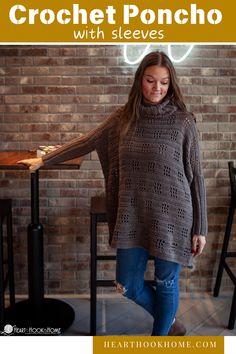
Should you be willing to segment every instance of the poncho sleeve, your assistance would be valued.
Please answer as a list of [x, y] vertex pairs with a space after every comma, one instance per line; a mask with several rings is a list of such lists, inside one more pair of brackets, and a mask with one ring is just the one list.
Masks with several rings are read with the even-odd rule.
[[185, 122], [186, 124], [186, 132], [183, 149], [184, 153], [183, 157], [184, 159], [185, 171], [190, 187], [192, 201], [193, 211], [193, 222], [192, 235], [202, 235], [206, 236], [208, 231], [206, 199], [205, 186], [201, 163], [200, 156], [199, 142], [199, 138], [196, 123], [194, 118], [191, 116], [186, 118]]
[[61, 147], [50, 153], [43, 156], [43, 161], [45, 166], [56, 164], [73, 159], [79, 157], [83, 156], [97, 149], [97, 145], [101, 146], [104, 139], [104, 143], [106, 141], [106, 137], [108, 133], [110, 128], [116, 123], [116, 112], [111, 115], [106, 119], [96, 128], [81, 137], [76, 138], [67, 143], [63, 144]]

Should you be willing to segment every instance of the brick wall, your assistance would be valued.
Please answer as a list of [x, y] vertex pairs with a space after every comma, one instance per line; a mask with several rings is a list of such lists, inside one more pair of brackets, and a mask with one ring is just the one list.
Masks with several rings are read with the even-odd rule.
[[[0, 150], [18, 150], [35, 149], [38, 145], [62, 143], [76, 137], [78, 132], [85, 133], [95, 126], [117, 107], [126, 101], [136, 67], [124, 63], [122, 46], [91, 46], [0, 46]], [[193, 290], [210, 291], [214, 285], [227, 215], [229, 192], [227, 161], [236, 158], [236, 110], [235, 105], [236, 80], [235, 73], [236, 46], [196, 45], [187, 59], [181, 63], [175, 65], [188, 108], [196, 114], [200, 134], [204, 172], [206, 180], [209, 222], [209, 232], [208, 241], [204, 254], [196, 263], [193, 270], [183, 270], [181, 278], [181, 290], [188, 292]], [[41, 220], [45, 229], [45, 285], [47, 293], [88, 293], [89, 283], [89, 212], [90, 196], [102, 193], [104, 184], [101, 169], [96, 153], [86, 156], [80, 171], [40, 171], [40, 192]], [[30, 220], [29, 171], [0, 171], [0, 197], [11, 197], [13, 201], [16, 278], [17, 293], [25, 293], [27, 289], [26, 229]], [[105, 225], [100, 229], [99, 249], [107, 253], [107, 230]], [[115, 266], [105, 263], [98, 268], [102, 276], [109, 276]], [[140, 50], [134, 46], [129, 49], [129, 57], [134, 58]], [[230, 280], [226, 276], [223, 283], [225, 291], [231, 287]], [[180, 46], [174, 49], [174, 55], [178, 57], [185, 49]], [[236, 229], [234, 229], [232, 247], [236, 244]], [[166, 46], [159, 46], [162, 50], [166, 50]]]

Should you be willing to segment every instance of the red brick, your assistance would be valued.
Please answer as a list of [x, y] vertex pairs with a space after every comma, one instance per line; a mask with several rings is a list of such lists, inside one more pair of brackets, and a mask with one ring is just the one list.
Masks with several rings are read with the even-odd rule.
[[17, 48], [2, 48], [1, 46], [0, 51], [0, 56], [6, 57], [13, 56], [17, 56], [19, 51], [18, 50]]
[[224, 105], [220, 105], [219, 108], [219, 112], [232, 113], [236, 113], [236, 106], [230, 106]]
[[211, 67], [229, 67], [231, 66], [231, 62], [227, 57], [223, 59], [215, 58], [211, 58], [203, 59], [202, 62], [202, 66]]
[[15, 95], [9, 96], [11, 95], [5, 95], [5, 102], [8, 103], [14, 103], [12, 104], [20, 103], [31, 103], [32, 101], [32, 96], [24, 95]]
[[47, 113], [48, 111], [48, 105], [22, 105], [21, 107], [20, 105], [20, 110], [18, 110], [22, 113], [39, 113], [37, 112], [43, 113]]
[[0, 74], [3, 75], [7, 74], [9, 76], [14, 75], [12, 76], [19, 75], [21, 74], [21, 68], [17, 67], [8, 67], [6, 68], [0, 68]]
[[113, 45], [115, 46], [106, 46], [105, 49], [105, 55], [108, 56], [122, 57], [123, 53], [123, 51], [121, 47], [119, 46]]
[[59, 104], [61, 103], [61, 99], [60, 96], [52, 95], [44, 94], [46, 95], [33, 95], [32, 97], [32, 101], [33, 103], [48, 104], [52, 105], [53, 104]]
[[[128, 86], [122, 86], [117, 85], [113, 86], [105, 86], [104, 89], [104, 93], [107, 94], [128, 94], [130, 90], [130, 87]], [[101, 91], [101, 88], [100, 89]]]
[[104, 89], [102, 89], [104, 88], [98, 85], [89, 85], [83, 86], [83, 85], [81, 86], [77, 86], [76, 88], [76, 92], [78, 95], [91, 94], [91, 95], [93, 94], [97, 94], [102, 93]]
[[82, 57], [101, 56], [105, 56], [105, 48], [101, 47], [102, 46], [98, 46], [92, 47], [88, 46], [81, 48], [81, 46], [79, 46], [76, 52], [77, 56]]
[[51, 66], [47, 69], [49, 70], [49, 75], [54, 75], [52, 76], [58, 75], [59, 71], [60, 72], [60, 76], [67, 75], [76, 75], [76, 71], [74, 67], [70, 67], [62, 66], [60, 68]]
[[53, 142], [57, 145], [60, 140], [60, 134], [56, 132], [52, 133], [45, 132], [43, 133], [34, 133], [32, 137], [32, 138], [35, 142], [39, 142], [42, 141], [42, 145], [50, 143], [51, 146], [51, 142]]
[[234, 50], [223, 49], [221, 50], [222, 49], [218, 50], [219, 56], [219, 57], [228, 58], [236, 58], [236, 51]]
[[21, 90], [23, 94], [45, 94], [46, 92], [46, 88], [42, 86], [23, 86]]
[[33, 77], [23, 77], [25, 76], [14, 77], [8, 76], [10, 77], [6, 77], [5, 80], [6, 85], [18, 85], [29, 84], [33, 84], [34, 80]]
[[202, 80], [202, 84], [205, 85], [229, 85], [230, 83], [230, 79], [227, 77], [206, 77], [208, 78], [203, 78]]
[[62, 82], [62, 85], [77, 85], [81, 86], [82, 85], [89, 84], [90, 82], [90, 78], [87, 76], [79, 76], [69, 77], [71, 76], [65, 77], [65, 76], [61, 78]]
[[20, 127], [20, 131], [26, 132], [30, 131], [32, 132], [47, 131], [47, 125], [42, 123], [43, 124], [21, 124]]
[[86, 66], [80, 66], [82, 67], [77, 67], [76, 73], [80, 75], [105, 75], [106, 73], [106, 68], [101, 66], [91, 66], [84, 67]]
[[116, 57], [103, 57], [99, 58], [97, 57], [93, 57], [91, 58], [90, 59], [90, 63], [93, 67], [93, 65], [100, 66], [98, 65], [105, 66], [114, 66], [118, 64], [118, 61]]
[[66, 103], [64, 104], [73, 103], [89, 103], [91, 98], [90, 97], [90, 96], [81, 95], [75, 96], [74, 96], [65, 95], [61, 97], [61, 102], [62, 104]]
[[179, 84], [182, 85], [200, 85], [202, 83], [202, 79], [201, 78], [187, 77], [181, 77], [179, 80]]
[[52, 113], [66, 113], [75, 112], [76, 110], [76, 105], [72, 104], [64, 104], [62, 105], [51, 105], [47, 108], [49, 108], [49, 112]]
[[236, 122], [236, 114], [231, 114], [230, 117], [230, 122]]
[[89, 58], [65, 58], [64, 60], [64, 64], [65, 66], [69, 65], [78, 66], [84, 66], [89, 65], [90, 62]]
[[134, 70], [132, 66], [121, 67], [119, 66], [114, 66], [112, 67], [108, 67], [107, 69], [107, 73], [110, 75], [132, 75], [134, 72]]
[[217, 117], [216, 119], [215, 114], [202, 114], [202, 122], [210, 122], [208, 123], [212, 122], [216, 122], [217, 121]]
[[209, 48], [194, 48], [191, 53], [192, 58], [193, 57], [204, 58], [216, 58], [217, 56], [217, 49], [210, 46], [207, 47]]
[[75, 87], [63, 86], [65, 87], [48, 87], [48, 94], [63, 94], [61, 95], [74, 94], [75, 92]]
[[235, 78], [236, 73], [236, 69], [233, 69], [229, 68], [227, 69], [219, 69], [219, 75], [222, 76], [234, 76]]
[[59, 76], [37, 76], [39, 77], [34, 77], [34, 84], [37, 85], [59, 85], [61, 82], [61, 77]]
[[221, 86], [219, 87], [218, 88], [218, 92], [217, 90], [218, 95], [226, 95], [224, 96], [230, 95], [230, 87]]
[[23, 57], [24, 56], [32, 56], [30, 57], [37, 56], [46, 56], [47, 54], [47, 49], [45, 48], [40, 48], [33, 47], [29, 48], [25, 48], [27, 49], [22, 48], [20, 51], [20, 55]]
[[79, 105], [78, 108], [79, 112], [84, 113], [99, 113], [104, 112], [104, 106], [102, 105], [96, 105], [90, 104], [92, 105]]
[[[186, 104], [201, 104], [202, 100], [203, 99], [199, 96], [189, 96], [185, 95], [184, 98]], [[127, 96], [124, 96], [124, 99], [127, 100]]]
[[32, 58], [26, 57], [25, 58], [21, 57], [9, 57], [7, 61], [7, 65], [16, 65], [20, 66], [31, 65], [33, 64], [33, 62]]
[[0, 89], [0, 93], [3, 94], [8, 95], [12, 95], [19, 94], [20, 93], [20, 89], [19, 86], [1, 86]]
[[66, 56], [75, 56], [76, 54], [76, 49], [72, 47], [67, 48], [63, 48], [59, 47], [51, 48], [49, 46], [48, 51], [48, 55], [49, 57]]
[[46, 67], [29, 66], [23, 66], [21, 70], [22, 70], [22, 75], [32, 76], [37, 75], [47, 75], [49, 73], [49, 69]]
[[113, 84], [117, 84], [117, 77], [111, 76], [102, 77], [100, 76], [93, 76], [95, 77], [91, 77], [91, 84], [97, 84], [95, 85], [101, 84], [99, 85], [107, 84], [105, 85]]
[[226, 96], [215, 95], [213, 96], [203, 96], [202, 99], [203, 104], [217, 104], [224, 103], [222, 104], [226, 103], [224, 104], [230, 103], [230, 97]]
[[34, 65], [39, 66], [58, 66], [63, 64], [63, 62], [62, 58], [50, 58], [38, 57], [34, 57]]

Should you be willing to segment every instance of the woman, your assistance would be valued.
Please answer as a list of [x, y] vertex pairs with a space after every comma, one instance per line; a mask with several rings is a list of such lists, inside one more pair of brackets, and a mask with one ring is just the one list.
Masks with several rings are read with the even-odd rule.
[[[207, 230], [207, 221], [204, 182], [201, 169], [197, 130], [193, 115], [187, 111], [177, 81], [175, 69], [165, 53], [157, 51], [147, 54], [138, 67], [127, 103], [108, 118], [96, 129], [84, 136], [74, 140], [42, 158], [20, 161], [30, 166], [31, 172], [41, 166], [57, 163], [84, 155], [94, 150], [98, 152], [104, 174], [107, 200], [108, 219], [110, 234], [110, 244], [117, 249], [117, 260], [116, 283], [118, 291], [147, 310], [154, 318], [152, 335], [184, 335], [186, 331], [185, 327], [175, 319], [179, 301], [179, 273], [182, 266], [191, 267], [193, 257], [200, 255], [204, 247]], [[149, 255], [155, 256], [155, 274], [156, 286], [155, 289], [143, 280]]]

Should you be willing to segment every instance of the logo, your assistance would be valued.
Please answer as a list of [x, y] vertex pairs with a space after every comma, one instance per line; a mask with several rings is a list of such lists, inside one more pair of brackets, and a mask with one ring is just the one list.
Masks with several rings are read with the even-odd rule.
[[8, 335], [12, 333], [13, 332], [13, 328], [12, 325], [8, 324], [6, 325], [5, 325], [4, 329], [4, 333]]
[[3, 331], [0, 332], [0, 335], [8, 335], [6, 336], [13, 335], [42, 335], [60, 335], [61, 333], [61, 329], [59, 328], [53, 328], [49, 327], [43, 328], [30, 327], [26, 328], [27, 327], [21, 328], [14, 325], [13, 327], [11, 324], [6, 324], [4, 327]]

